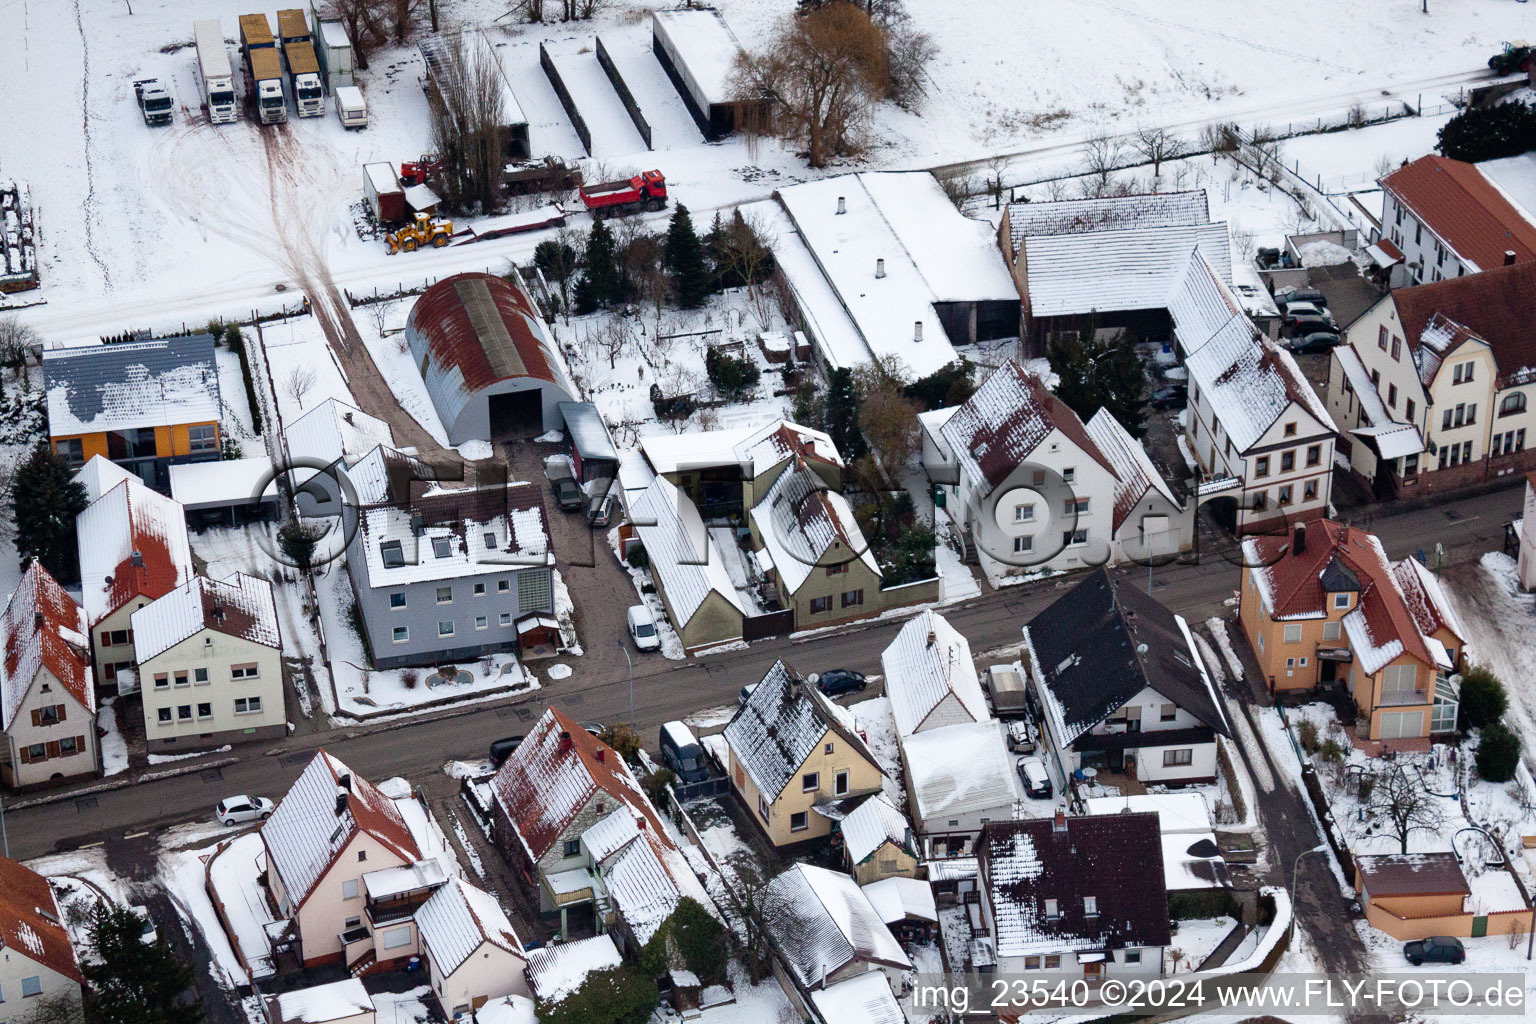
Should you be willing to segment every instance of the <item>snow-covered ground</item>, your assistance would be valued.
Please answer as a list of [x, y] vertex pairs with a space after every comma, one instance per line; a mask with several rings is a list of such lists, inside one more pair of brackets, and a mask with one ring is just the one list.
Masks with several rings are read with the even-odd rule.
[[1165, 961], [1167, 973], [1185, 973], [1198, 968], [1239, 922], [1229, 917], [1222, 916], [1209, 919], [1190, 919], [1177, 921], [1177, 929], [1172, 939], [1172, 944], [1165, 952]]
[[1469, 663], [1485, 665], [1503, 682], [1509, 701], [1505, 722], [1522, 735], [1527, 765], [1536, 763], [1536, 688], [1531, 681], [1530, 667], [1536, 657], [1536, 606], [1531, 595], [1520, 592], [1515, 561], [1503, 553], [1491, 552], [1482, 556], [1477, 576], [1469, 580], [1462, 571], [1444, 576], [1446, 592], [1460, 620], [1468, 632], [1465, 655]]
[[414, 364], [403, 330], [414, 299], [402, 299], [368, 304], [352, 310], [351, 315], [357, 329], [380, 372], [403, 409], [441, 445], [447, 447], [448, 437], [418, 369]]
[[889, 698], [882, 696], [848, 706], [884, 774], [883, 793], [899, 810], [906, 808], [906, 792], [901, 767], [895, 722]]
[[[208, 871], [233, 933], [234, 940], [258, 980], [274, 973], [269, 942], [264, 928], [275, 920], [262, 889], [257, 879], [265, 863], [265, 851], [259, 833], [252, 831], [234, 839], [214, 858]], [[210, 849], [177, 854], [166, 866], [179, 868], [184, 864], [190, 867], [194, 857], [199, 876], [214, 851]], [[218, 936], [227, 940], [223, 928], [217, 927]]]
[[103, 777], [108, 777], [119, 774], [127, 770], [129, 766], [127, 747], [117, 721], [116, 698], [108, 698], [102, 702], [97, 718], [97, 726], [100, 731], [99, 745], [101, 753]]

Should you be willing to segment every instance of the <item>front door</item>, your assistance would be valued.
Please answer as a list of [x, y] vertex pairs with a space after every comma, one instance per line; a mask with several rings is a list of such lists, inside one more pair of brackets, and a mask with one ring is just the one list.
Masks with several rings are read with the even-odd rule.
[[1104, 971], [1104, 966], [1103, 962], [1092, 962], [1083, 965], [1083, 972], [1085, 977], [1098, 977], [1103, 975]]
[[1320, 672], [1319, 684], [1323, 686], [1330, 686], [1336, 682], [1337, 676], [1337, 662], [1331, 659], [1325, 658], [1319, 658]]

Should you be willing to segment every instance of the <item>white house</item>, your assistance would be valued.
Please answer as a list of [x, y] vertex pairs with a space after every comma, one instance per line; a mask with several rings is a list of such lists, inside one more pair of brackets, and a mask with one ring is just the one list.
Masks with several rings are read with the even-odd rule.
[[272, 583], [237, 571], [223, 581], [198, 576], [132, 613], [130, 620], [142, 692], [147, 742], [151, 750], [208, 748], [228, 743], [277, 738], [287, 734], [280, 633]]
[[940, 614], [927, 609], [907, 622], [881, 656], [887, 698], [891, 700], [898, 736], [949, 725], [984, 721], [991, 718], [976, 672], [968, 641]]
[[479, 1009], [490, 1001], [513, 995], [532, 996], [526, 975], [527, 956], [506, 913], [492, 895], [455, 877], [444, 883], [415, 913], [430, 986], [445, 1017], [452, 1019]]
[[884, 972], [888, 980], [897, 980], [913, 965], [861, 888], [850, 876], [804, 863], [796, 863], [769, 883], [766, 899], [773, 911], [767, 929], [782, 962], [798, 988], [808, 993], [872, 971]]
[[22, 576], [0, 623], [0, 639], [5, 655], [0, 672], [0, 784], [21, 788], [96, 772], [99, 766], [95, 717], [97, 705], [83, 612], [40, 563], [33, 562]]
[[1043, 753], [1059, 788], [1081, 767], [1123, 772], [1145, 783], [1174, 784], [1213, 781], [1217, 773], [1217, 736], [1229, 734], [1228, 724], [1185, 621], [1130, 583], [1102, 569], [1084, 579], [1023, 627], [1029, 674], [1041, 715]]
[[979, 722], [960, 724], [914, 733], [899, 739], [901, 757], [905, 772], [909, 811], [922, 842], [925, 859], [970, 855], [978, 835], [987, 822], [1011, 819], [1023, 801], [1012, 755], [1007, 751], [1004, 723], [988, 719]]
[[1526, 155], [1474, 164], [1430, 154], [1400, 167], [1379, 179], [1383, 190], [1382, 236], [1401, 253], [1401, 270], [1392, 285], [1433, 283], [1536, 258], [1536, 223], [1510, 199], [1517, 195], [1529, 201], [1530, 166]]
[[23, 1024], [41, 999], [65, 997], [80, 1011], [82, 975], [60, 909], [47, 879], [17, 862], [0, 855], [0, 1014], [19, 1024]]

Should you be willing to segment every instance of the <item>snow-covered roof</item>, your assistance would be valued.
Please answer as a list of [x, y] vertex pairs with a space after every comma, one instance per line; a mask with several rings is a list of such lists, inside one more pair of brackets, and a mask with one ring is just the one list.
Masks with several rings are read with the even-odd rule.
[[1399, 590], [1421, 634], [1427, 637], [1443, 628], [1449, 630], [1464, 642], [1469, 635], [1454, 609], [1437, 576], [1416, 558], [1408, 557], [1393, 565], [1393, 574]]
[[1212, 818], [1204, 794], [1195, 793], [1165, 793], [1124, 796], [1092, 797], [1084, 802], [1087, 814], [1139, 813], [1152, 812], [1158, 815], [1160, 832], [1165, 835], [1176, 834], [1202, 834], [1212, 831]]
[[142, 664], [206, 629], [280, 650], [281, 640], [273, 587], [267, 580], [237, 572], [222, 580], [196, 577], [133, 613], [131, 617], [136, 661]]
[[1231, 875], [1220, 853], [1214, 831], [1202, 833], [1161, 834], [1160, 841], [1162, 849], [1165, 887], [1169, 892], [1232, 887]]
[[879, 764], [838, 706], [831, 703], [817, 688], [804, 682], [783, 660], [774, 663], [724, 730], [725, 739], [736, 760], [766, 800], [775, 801], [812, 753], [818, 749], [823, 737], [830, 729], [871, 765]]
[[870, 971], [811, 994], [811, 998], [822, 1020], [851, 1024], [905, 1024], [907, 1020], [893, 994], [887, 976], [881, 971]]
[[549, 564], [551, 556], [541, 495], [536, 484], [519, 481], [505, 486], [436, 490], [420, 496], [360, 508], [358, 541], [365, 555], [367, 585], [376, 588], [426, 581], [459, 579]]
[[888, 842], [916, 856], [916, 852], [910, 840], [911, 828], [905, 816], [882, 794], [874, 794], [842, 819], [839, 827], [850, 861], [856, 865], [861, 864]]
[[773, 910], [768, 928], [779, 936], [783, 957], [802, 985], [810, 989], [823, 987], [827, 976], [856, 960], [882, 966], [909, 969], [912, 964], [859, 885], [848, 875], [799, 862], [769, 882], [767, 899]]
[[663, 476], [656, 476], [630, 507], [631, 522], [647, 555], [650, 568], [663, 592], [679, 628], [685, 628], [712, 590], [739, 611], [743, 610], [721, 554], [708, 534], [697, 509], [690, 500]]
[[[966, 721], [981, 721], [990, 717], [967, 639], [940, 614], [927, 609], [907, 622], [881, 656], [886, 695], [890, 698], [898, 734], [904, 736], [924, 728]], [[935, 715], [941, 704], [946, 706]]]
[[460, 64], [453, 60], [456, 53], [466, 72], [487, 69], [493, 72], [492, 87], [501, 93], [501, 102], [499, 123], [505, 126], [526, 125], [527, 121], [495, 44], [482, 28], [471, 28], [456, 32], [428, 35], [419, 39], [418, 46], [429, 73], [445, 92], [457, 87], [453, 84], [460, 74]]
[[829, 564], [845, 564], [859, 559], [878, 577], [881, 571], [844, 495], [829, 489], [798, 455], [749, 514], [788, 595], [795, 595], [823, 558], [831, 557]]
[[719, 11], [711, 7], [652, 11], [653, 32], [669, 40], [672, 51], [684, 66], [681, 70], [707, 99], [711, 105], [732, 103], [737, 95], [732, 83], [734, 63], [742, 47]]
[[340, 981], [304, 988], [267, 996], [268, 1016], [272, 1024], [319, 1024], [363, 1015], [374, 1016], [376, 1006], [359, 978], [348, 978]]
[[1043, 381], [1011, 359], [994, 371], [939, 429], [968, 481], [985, 493], [1002, 484], [1055, 430], [1110, 472], [1114, 469], [1097, 447], [1075, 412], [1046, 388]]
[[989, 719], [981, 722], [952, 725], [906, 736], [900, 740], [909, 777], [908, 784], [916, 805], [917, 818], [924, 824], [970, 812], [995, 810], [994, 818], [1008, 818], [1014, 802], [1020, 799], [1013, 759], [1007, 751], [1004, 724]]
[[615, 819], [626, 824], [630, 831], [629, 839], [616, 850], [606, 855], [602, 872], [603, 885], [618, 914], [641, 944], [648, 942], [671, 915], [682, 896], [677, 881], [665, 867], [651, 836], [638, 826], [640, 819], [628, 808], [619, 808], [595, 829]]
[[1101, 407], [1085, 426], [1086, 431], [1113, 467], [1115, 478], [1113, 528], [1117, 532], [1139, 502], [1150, 492], [1157, 492], [1175, 508], [1182, 507], [1161, 475], [1153, 464], [1142, 444], [1130, 435], [1105, 407]]
[[773, 247], [775, 265], [788, 284], [807, 331], [816, 343], [822, 360], [831, 369], [852, 368], [869, 360], [869, 350], [851, 316], [839, 299], [836, 290], [821, 269], [804, 238], [799, 234], [787, 212], [776, 200], [764, 200], [741, 207], [742, 214], [760, 226]]
[[476, 1024], [538, 1024], [534, 999], [516, 993], [493, 999], [486, 1003], [476, 1010], [474, 1015]]
[[1029, 311], [1033, 318], [1067, 315], [1166, 308], [1192, 252], [1202, 251], [1225, 283], [1231, 279], [1231, 258], [1226, 223], [1111, 230], [1087, 234], [1070, 234], [1029, 238], [1025, 250]]
[[1154, 228], [1203, 225], [1209, 222], [1207, 195], [1203, 189], [1194, 191], [1044, 202], [1012, 203], [1007, 207], [1012, 245], [1015, 253], [1024, 237], [1085, 234], [1132, 228]]
[[556, 944], [529, 951], [528, 977], [536, 996], [541, 1000], [554, 1003], [581, 987], [589, 972], [621, 966], [622, 957], [612, 938], [607, 933], [590, 938]]
[[40, 668], [46, 668], [90, 717], [97, 711], [86, 624], [81, 609], [39, 562], [34, 561], [23, 573], [0, 621], [0, 642], [3, 646], [3, 660], [0, 664], [0, 731], [9, 730]]
[[337, 857], [360, 831], [366, 832], [406, 864], [421, 860], [421, 853], [395, 803], [350, 768], [322, 749], [314, 756], [259, 830], [273, 870], [277, 871], [294, 911], [304, 903]]
[[452, 974], [484, 944], [488, 943], [504, 951], [526, 958], [520, 941], [507, 915], [493, 895], [455, 877], [437, 890], [416, 912], [415, 918], [423, 941], [432, 955], [434, 966], [444, 976]]
[[368, 896], [375, 899], [387, 899], [409, 893], [433, 889], [444, 884], [450, 878], [442, 861], [434, 858], [368, 872], [362, 876], [363, 884]]
[[202, 334], [181, 337], [43, 350], [42, 359], [50, 437], [64, 437], [130, 429], [215, 422], [221, 418], [220, 394], [212, 335]]
[[75, 480], [85, 488], [87, 502], [93, 502], [125, 480], [134, 480], [142, 483], [136, 474], [100, 455], [93, 455], [75, 475]]
[[984, 221], [965, 216], [945, 194], [935, 176], [925, 171], [859, 173], [858, 179], [914, 263], [937, 302], [1018, 301], [1018, 290], [997, 245], [993, 227]]
[[[284, 435], [289, 456], [295, 462], [314, 460], [325, 467], [340, 460], [350, 466], [380, 445], [393, 446], [394, 441], [389, 424], [331, 396], [284, 427]], [[298, 473], [296, 477], [305, 478], [309, 473]]]
[[385, 195], [400, 193], [402, 189], [393, 164], [388, 162], [372, 162], [363, 164], [363, 170], [375, 194]]
[[864, 893], [883, 921], [889, 925], [909, 918], [937, 922], [937, 912], [932, 889], [926, 880], [894, 876], [862, 886]]
[[263, 501], [274, 501], [277, 497], [277, 487], [270, 457], [265, 454], [236, 459], [171, 464], [168, 468], [172, 498], [188, 509], [194, 510], [250, 503], [257, 499], [256, 488], [264, 481], [259, 498]]
[[[933, 306], [937, 297], [858, 174], [807, 182], [781, 189], [776, 194], [859, 331], [868, 353], [857, 362], [867, 362], [872, 357], [898, 356], [916, 377], [924, 377], [954, 362], [958, 357]], [[883, 277], [878, 276], [877, 260], [883, 260]], [[837, 213], [840, 198], [847, 212]]]
[[[51, 969], [77, 982], [82, 980], [74, 949], [54, 892], [45, 878], [19, 862], [0, 856], [0, 950], [10, 951]], [[28, 973], [20, 963], [8, 966], [7, 977], [19, 977]]]
[[640, 449], [656, 473], [667, 474], [738, 465], [748, 478], [754, 478], [775, 468], [796, 455], [840, 466], [844, 463], [829, 434], [783, 419], [774, 419], [758, 426], [651, 435], [640, 440]]
[[925, 862], [930, 883], [974, 879], [978, 873], [978, 859], [974, 856], [964, 857], [941, 858]]
[[77, 516], [76, 532], [80, 540], [81, 602], [89, 624], [94, 625], [135, 598], [157, 599], [193, 577], [193, 569], [183, 509], [177, 502], [148, 488], [135, 478], [128, 478], [105, 493]]
[[558, 406], [574, 449], [583, 460], [617, 460], [618, 454], [608, 429], [596, 405], [589, 402], [560, 402]]
[[1424, 451], [1424, 442], [1416, 425], [1398, 420], [1386, 408], [1376, 388], [1353, 346], [1346, 345], [1335, 348], [1334, 354], [1349, 387], [1356, 396], [1364, 425], [1350, 432], [1356, 436], [1370, 439], [1368, 443], [1382, 458], [1392, 459]]

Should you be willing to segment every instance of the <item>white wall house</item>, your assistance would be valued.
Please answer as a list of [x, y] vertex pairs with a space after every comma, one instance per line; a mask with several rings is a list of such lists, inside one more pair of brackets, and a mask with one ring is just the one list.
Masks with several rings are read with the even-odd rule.
[[7, 654], [0, 666], [0, 783], [19, 789], [97, 772], [99, 764], [95, 717], [97, 705], [83, 612], [40, 563], [34, 562], [22, 576], [0, 623], [0, 646]]
[[1518, 194], [1529, 177], [1529, 168], [1523, 156], [1474, 164], [1428, 154], [1380, 178], [1383, 194], [1381, 234], [1403, 254], [1401, 273], [1392, 286], [1433, 283], [1536, 258], [1536, 226], [1508, 197], [1511, 192]]
[[431, 988], [445, 1017], [452, 1019], [479, 1009], [489, 1001], [513, 995], [532, 996], [526, 973], [527, 957], [506, 913], [492, 895], [459, 879], [452, 879], [440, 887], [415, 913]]
[[272, 583], [238, 572], [223, 581], [198, 576], [131, 614], [133, 641], [143, 697], [146, 740], [151, 749], [195, 749], [284, 736], [287, 732], [281, 657], [281, 640]]
[[21, 864], [0, 855], [0, 1018], [19, 1024], [24, 1024], [40, 1002], [53, 997], [64, 997], [74, 1004], [77, 1015], [81, 1001], [81, 972], [58, 904], [47, 879]]

